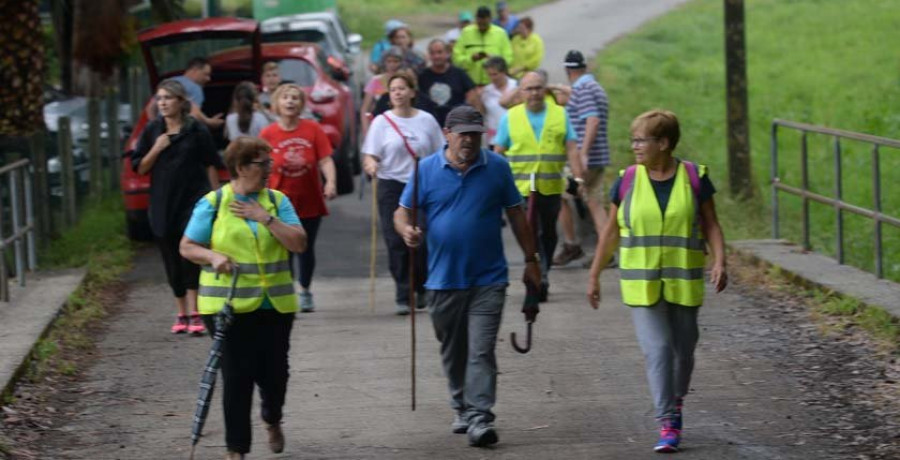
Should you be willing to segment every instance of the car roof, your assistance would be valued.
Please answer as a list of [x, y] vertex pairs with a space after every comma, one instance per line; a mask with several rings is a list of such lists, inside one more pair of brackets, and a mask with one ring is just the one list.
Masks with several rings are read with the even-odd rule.
[[224, 17], [201, 19], [190, 19], [165, 23], [141, 30], [138, 35], [138, 40], [143, 43], [188, 34], [200, 34], [206, 32], [215, 34], [233, 32], [239, 34], [252, 34], [260, 24], [256, 20]]

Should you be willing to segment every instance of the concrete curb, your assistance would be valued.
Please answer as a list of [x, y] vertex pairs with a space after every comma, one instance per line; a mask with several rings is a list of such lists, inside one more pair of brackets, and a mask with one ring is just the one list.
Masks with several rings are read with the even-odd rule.
[[742, 258], [758, 265], [777, 268], [783, 272], [790, 281], [801, 286], [835, 292], [839, 295], [856, 299], [865, 305], [881, 308], [896, 318], [900, 318], [900, 284], [878, 278], [872, 274], [857, 268], [841, 264], [826, 256], [804, 250], [799, 246], [784, 240], [747, 240], [728, 243], [728, 248]]
[[39, 341], [47, 335], [71, 295], [84, 281], [86, 270], [82, 268], [55, 272], [40, 272], [29, 277], [25, 287], [11, 286], [11, 296], [9, 304], [0, 304], [0, 380], [3, 386], [0, 396], [4, 399], [13, 392], [17, 383], [31, 362], [32, 352]]

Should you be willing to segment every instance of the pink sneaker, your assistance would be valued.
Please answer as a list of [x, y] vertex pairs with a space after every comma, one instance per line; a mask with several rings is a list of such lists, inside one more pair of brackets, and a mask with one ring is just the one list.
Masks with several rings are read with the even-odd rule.
[[174, 334], [179, 334], [186, 333], [189, 328], [189, 324], [188, 317], [183, 315], [177, 315], [175, 323], [171, 327], [171, 332]]
[[190, 316], [189, 324], [187, 328], [188, 332], [194, 335], [201, 335], [205, 333], [206, 329], [201, 317], [198, 313]]

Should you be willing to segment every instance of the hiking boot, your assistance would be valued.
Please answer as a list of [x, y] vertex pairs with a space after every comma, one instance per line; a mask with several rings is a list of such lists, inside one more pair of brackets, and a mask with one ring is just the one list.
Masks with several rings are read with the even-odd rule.
[[497, 443], [499, 439], [497, 434], [494, 428], [491, 424], [483, 422], [478, 422], [470, 425], [467, 431], [469, 445], [475, 447], [487, 447]]
[[199, 314], [194, 314], [190, 316], [189, 323], [187, 327], [188, 332], [193, 335], [201, 335], [205, 333], [206, 329], [202, 319]]
[[243, 454], [236, 452], [228, 451], [226, 454], [225, 459], [228, 460], [244, 460], [244, 454]]
[[397, 304], [396, 305], [395, 314], [401, 316], [409, 315], [410, 313], [410, 309], [408, 305], [406, 304], [399, 303]]
[[313, 301], [313, 296], [310, 292], [306, 291], [302, 291], [298, 294], [300, 305], [300, 312], [306, 313], [315, 311], [315, 305]]
[[539, 293], [538, 298], [539, 303], [544, 303], [548, 301], [549, 293], [549, 284], [541, 284]]
[[264, 424], [268, 435], [268, 441], [270, 449], [274, 453], [280, 453], [284, 451], [285, 439], [280, 423], [272, 425]]
[[566, 265], [572, 261], [580, 258], [584, 256], [584, 252], [580, 245], [564, 243], [562, 249], [553, 260], [551, 264], [558, 266]]
[[673, 428], [674, 424], [670, 421], [665, 421], [660, 430], [660, 438], [654, 447], [654, 451], [660, 453], [674, 453], [679, 451], [680, 437], [680, 430]]
[[457, 413], [451, 425], [453, 433], [458, 434], [463, 434], [467, 433], [469, 427], [469, 423], [467, 417], [462, 413]]
[[188, 332], [189, 322], [187, 315], [178, 315], [174, 323], [171, 327], [171, 332], [174, 334], [180, 334]]

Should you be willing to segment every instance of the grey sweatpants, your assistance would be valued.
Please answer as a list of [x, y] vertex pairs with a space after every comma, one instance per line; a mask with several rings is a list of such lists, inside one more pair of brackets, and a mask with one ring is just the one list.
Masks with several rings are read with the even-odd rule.
[[490, 423], [495, 419], [491, 409], [496, 402], [497, 368], [495, 352], [496, 340], [501, 321], [502, 312], [506, 296], [506, 285], [497, 285], [458, 290], [428, 290], [426, 297], [436, 336], [441, 345], [441, 355], [444, 372], [448, 380], [451, 407], [468, 419], [470, 423]]
[[645, 358], [646, 373], [655, 409], [655, 417], [661, 422], [672, 418], [675, 412], [676, 400], [681, 399], [687, 394], [694, 365], [694, 352], [699, 335], [697, 320], [699, 307], [688, 307], [670, 304], [662, 299], [652, 307], [630, 307], [637, 338]]

